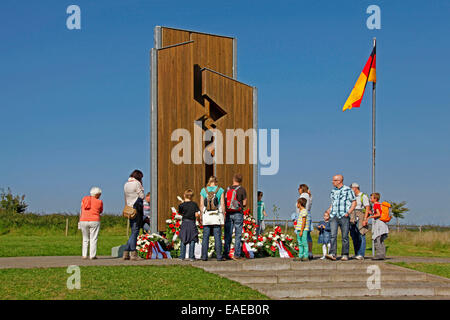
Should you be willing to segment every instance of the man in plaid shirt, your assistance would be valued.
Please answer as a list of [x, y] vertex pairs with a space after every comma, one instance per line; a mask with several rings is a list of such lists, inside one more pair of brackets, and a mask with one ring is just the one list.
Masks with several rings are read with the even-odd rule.
[[330, 197], [332, 202], [330, 208], [326, 211], [329, 215], [329, 220], [324, 217], [325, 221], [330, 220], [331, 236], [331, 245], [330, 254], [326, 256], [329, 259], [336, 260], [337, 246], [337, 240], [338, 226], [341, 230], [342, 238], [342, 261], [347, 261], [349, 252], [349, 231], [350, 221], [349, 214], [352, 213], [356, 206], [356, 198], [353, 190], [349, 187], [343, 184], [343, 175], [335, 175], [333, 178], [332, 183], [334, 187], [331, 192]]

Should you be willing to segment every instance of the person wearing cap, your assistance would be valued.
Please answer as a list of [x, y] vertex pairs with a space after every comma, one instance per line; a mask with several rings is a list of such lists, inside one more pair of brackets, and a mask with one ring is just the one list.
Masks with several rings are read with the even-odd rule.
[[352, 238], [355, 254], [355, 259], [360, 260], [364, 260], [365, 253], [366, 247], [366, 239], [365, 235], [368, 230], [368, 217], [371, 212], [370, 208], [370, 204], [368, 196], [360, 191], [360, 187], [358, 183], [355, 182], [350, 185], [356, 197], [356, 206], [354, 211], [350, 215], [350, 234]]
[[83, 238], [82, 243], [82, 258], [87, 260], [88, 249], [89, 244], [90, 246], [89, 255], [90, 259], [97, 259], [96, 255], [97, 247], [97, 243], [100, 226], [100, 218], [103, 211], [103, 202], [99, 199], [102, 193], [101, 189], [97, 187], [93, 187], [90, 191], [90, 196], [86, 196], [82, 199], [81, 206], [81, 212], [79, 220]]

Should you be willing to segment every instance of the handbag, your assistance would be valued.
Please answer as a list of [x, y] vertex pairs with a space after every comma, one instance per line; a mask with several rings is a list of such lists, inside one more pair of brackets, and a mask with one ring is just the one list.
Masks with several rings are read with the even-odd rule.
[[126, 196], [124, 196], [125, 198], [125, 206], [122, 212], [123, 217], [129, 219], [133, 219], [135, 218], [137, 214], [137, 210], [136, 209], [132, 207], [127, 205]]
[[129, 219], [134, 219], [136, 217], [137, 213], [136, 209], [127, 205], [125, 205], [125, 206], [122, 213], [123, 217]]

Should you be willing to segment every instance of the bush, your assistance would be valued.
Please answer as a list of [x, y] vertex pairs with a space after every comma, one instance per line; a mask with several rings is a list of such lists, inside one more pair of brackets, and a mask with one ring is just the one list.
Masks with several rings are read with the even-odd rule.
[[24, 213], [26, 209], [29, 206], [25, 203], [24, 198], [25, 200], [25, 195], [19, 196], [21, 195], [16, 195], [14, 196], [11, 192], [10, 188], [9, 187], [6, 193], [4, 189], [1, 189], [0, 197], [1, 199], [0, 204], [0, 208], [9, 213]]

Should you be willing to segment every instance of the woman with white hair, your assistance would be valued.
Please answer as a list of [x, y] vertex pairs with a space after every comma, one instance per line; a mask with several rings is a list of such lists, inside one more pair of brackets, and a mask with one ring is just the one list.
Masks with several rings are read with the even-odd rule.
[[100, 217], [103, 210], [103, 202], [99, 199], [102, 193], [101, 189], [97, 187], [93, 187], [90, 191], [90, 196], [85, 196], [82, 200], [81, 207], [80, 222], [80, 226], [82, 233], [83, 237], [82, 248], [82, 258], [87, 260], [88, 248], [89, 243], [90, 245], [90, 250], [89, 255], [90, 259], [97, 259], [96, 255], [97, 247], [97, 242], [100, 226]]

